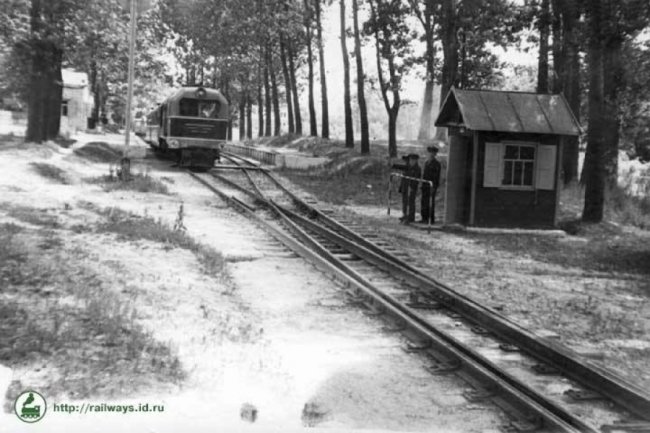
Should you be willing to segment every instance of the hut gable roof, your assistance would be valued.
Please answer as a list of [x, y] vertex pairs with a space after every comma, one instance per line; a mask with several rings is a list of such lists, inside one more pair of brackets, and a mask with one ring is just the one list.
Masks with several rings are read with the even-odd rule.
[[462, 126], [471, 130], [510, 132], [519, 133], [532, 133], [575, 136], [580, 134], [580, 126], [571, 111], [564, 97], [560, 94], [543, 94], [503, 91], [477, 90], [465, 90], [452, 88], [446, 97], [435, 123], [436, 126]]

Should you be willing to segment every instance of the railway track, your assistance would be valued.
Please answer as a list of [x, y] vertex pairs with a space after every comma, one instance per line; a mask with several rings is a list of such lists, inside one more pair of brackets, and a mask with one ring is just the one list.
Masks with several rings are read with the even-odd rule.
[[497, 312], [479, 304], [437, 281], [413, 266], [381, 239], [380, 235], [345, 219], [338, 219], [334, 211], [321, 211], [288, 190], [269, 172], [242, 158], [225, 154], [231, 165], [227, 169], [194, 177], [273, 234], [277, 239], [338, 281], [348, 292], [352, 301], [364, 307], [368, 314], [379, 317], [385, 322], [385, 331], [402, 333], [406, 340], [405, 350], [427, 359], [431, 374], [454, 374], [466, 381], [472, 390], [464, 395], [470, 401], [490, 401], [506, 412], [511, 420], [505, 431], [614, 431], [629, 432], [650, 431], [650, 396], [644, 391], [606, 370], [585, 360], [570, 350], [549, 339], [541, 338], [512, 322]]

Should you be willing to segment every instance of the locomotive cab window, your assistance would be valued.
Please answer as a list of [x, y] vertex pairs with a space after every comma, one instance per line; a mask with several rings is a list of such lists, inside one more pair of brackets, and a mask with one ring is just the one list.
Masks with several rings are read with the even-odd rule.
[[184, 98], [180, 100], [179, 108], [180, 116], [210, 118], [218, 118], [220, 106], [219, 101], [202, 100], [196, 99]]

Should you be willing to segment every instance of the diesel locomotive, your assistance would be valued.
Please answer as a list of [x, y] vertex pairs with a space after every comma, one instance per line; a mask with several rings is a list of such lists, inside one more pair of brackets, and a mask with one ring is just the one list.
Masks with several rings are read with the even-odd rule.
[[229, 107], [226, 98], [217, 90], [204, 87], [182, 87], [147, 115], [146, 124], [140, 132], [146, 142], [163, 153], [171, 153], [178, 158], [178, 166], [207, 169], [213, 166], [215, 160], [219, 160], [221, 147], [227, 136], [229, 116]]

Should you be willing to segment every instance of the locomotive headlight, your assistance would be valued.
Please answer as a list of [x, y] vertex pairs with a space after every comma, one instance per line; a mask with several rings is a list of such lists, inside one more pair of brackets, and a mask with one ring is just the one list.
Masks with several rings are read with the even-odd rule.
[[175, 148], [179, 146], [179, 141], [175, 139], [171, 139], [169, 142], [169, 146], [173, 148]]
[[205, 97], [207, 93], [205, 89], [201, 87], [199, 87], [196, 92], [197, 99], [198, 98], [203, 98]]

